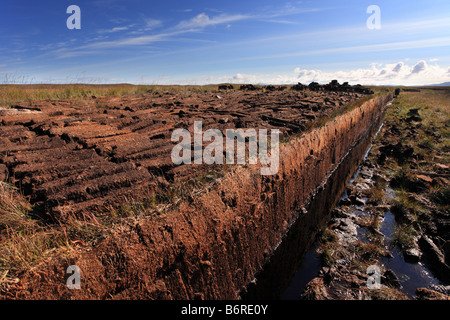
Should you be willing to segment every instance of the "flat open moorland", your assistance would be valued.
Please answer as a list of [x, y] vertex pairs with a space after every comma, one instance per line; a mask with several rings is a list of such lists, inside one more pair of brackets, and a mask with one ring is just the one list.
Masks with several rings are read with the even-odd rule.
[[203, 131], [214, 128], [223, 132], [227, 129], [248, 128], [280, 129], [280, 144], [287, 144], [291, 140], [368, 100], [372, 95], [335, 84], [333, 88], [320, 86], [310, 90], [306, 87], [248, 86], [220, 89], [216, 86], [190, 87], [166, 86], [84, 86], [80, 85], [46, 86], [1, 86], [2, 102], [0, 109], [0, 168], [1, 190], [0, 267], [1, 289], [6, 291], [17, 284], [18, 277], [49, 257], [56, 249], [66, 251], [69, 257], [77, 246], [87, 247], [97, 244], [107, 234], [131, 218], [163, 216], [169, 207], [181, 200], [188, 200], [212, 184], [235, 165], [174, 165], [171, 159], [171, 151], [175, 144], [170, 137], [176, 128], [185, 128], [192, 132], [195, 119], [203, 122]]
[[[220, 130], [242, 128], [281, 129], [282, 139], [302, 132], [344, 110], [348, 103], [362, 98], [360, 93], [335, 92], [318, 92], [287, 90], [268, 90], [263, 88], [253, 91], [192, 88], [161, 87], [147, 90], [139, 94], [120, 96], [91, 96], [84, 98], [33, 101], [28, 103], [16, 103], [1, 109], [0, 143], [1, 165], [3, 177], [20, 188], [33, 204], [41, 203], [48, 214], [57, 215], [105, 210], [106, 206], [123, 202], [125, 197], [135, 197], [141, 195], [160, 195], [167, 192], [169, 184], [177, 183], [196, 175], [193, 166], [177, 166], [172, 163], [170, 153], [175, 144], [171, 142], [171, 133], [178, 128], [185, 128], [192, 131], [193, 120], [203, 121], [203, 130], [215, 128]], [[112, 94], [109, 87], [105, 92]]]

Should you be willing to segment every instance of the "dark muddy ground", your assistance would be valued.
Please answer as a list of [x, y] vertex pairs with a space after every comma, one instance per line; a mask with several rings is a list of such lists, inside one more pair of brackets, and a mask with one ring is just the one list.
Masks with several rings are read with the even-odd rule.
[[[423, 89], [414, 91], [403, 91], [387, 111], [383, 126], [356, 178], [349, 186], [332, 214], [330, 221], [318, 241], [318, 251], [323, 264], [317, 276], [307, 286], [302, 297], [309, 299], [450, 299], [450, 240], [449, 181], [450, 175], [449, 130], [450, 90], [437, 90]], [[368, 289], [367, 282], [372, 273], [367, 271], [370, 265], [380, 267], [381, 288], [376, 290]]]

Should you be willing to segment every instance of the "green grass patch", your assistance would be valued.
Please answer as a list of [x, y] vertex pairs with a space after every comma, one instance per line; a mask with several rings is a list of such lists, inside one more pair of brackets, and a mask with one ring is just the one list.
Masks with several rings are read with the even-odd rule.
[[402, 248], [413, 248], [415, 243], [415, 239], [418, 234], [416, 230], [410, 225], [406, 224], [402, 224], [397, 227], [395, 232], [394, 233], [394, 243]]
[[339, 257], [339, 246], [337, 242], [337, 236], [330, 228], [326, 227], [327, 228], [322, 229], [318, 236], [318, 241], [319, 245], [318, 250], [320, 253], [320, 257], [323, 265], [327, 267], [331, 267]]

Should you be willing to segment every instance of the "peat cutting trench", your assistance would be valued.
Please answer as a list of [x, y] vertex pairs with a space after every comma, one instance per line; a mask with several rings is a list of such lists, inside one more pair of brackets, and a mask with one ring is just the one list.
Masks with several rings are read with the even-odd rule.
[[[270, 299], [299, 299], [307, 283], [316, 276], [321, 267], [320, 259], [314, 253], [313, 245], [319, 232], [329, 219], [331, 212], [350, 181], [355, 176], [355, 172], [363, 160], [364, 156], [367, 152], [373, 137], [380, 127], [383, 116], [379, 116], [368, 129], [349, 149], [337, 165], [329, 174], [323, 183], [319, 185], [294, 222], [280, 244], [275, 250], [267, 263], [243, 293], [242, 298], [251, 300]], [[305, 268], [300, 268], [303, 262], [307, 264]], [[292, 280], [298, 272], [299, 279]], [[291, 291], [286, 292], [287, 288]]]
[[[92, 98], [88, 108], [85, 101], [78, 104], [68, 101], [40, 104], [31, 108], [14, 108], [1, 110], [0, 167], [5, 171], [3, 179], [21, 188], [30, 201], [52, 219], [62, 224], [69, 219], [100, 219], [100, 214], [112, 210], [131, 197], [146, 199], [152, 194], [153, 200], [145, 214], [128, 218], [93, 244], [74, 246], [69, 253], [56, 251], [30, 270], [18, 275], [18, 284], [10, 287], [7, 298], [27, 299], [279, 299], [288, 285], [299, 265], [363, 157], [382, 121], [384, 110], [393, 98], [391, 93], [372, 97], [314, 127], [313, 123], [363, 96], [359, 93], [318, 91], [313, 93], [298, 91], [225, 91], [215, 93], [198, 93], [174, 97], [159, 93], [137, 98]], [[173, 186], [186, 186], [185, 182], [212, 174], [205, 166], [173, 165], [169, 153], [175, 144], [168, 142], [174, 128], [191, 129], [194, 118], [203, 120], [205, 130], [211, 128], [278, 128], [281, 132], [278, 173], [262, 177], [259, 165], [234, 166], [217, 175], [200, 191], [189, 189], [189, 198], [175, 193]], [[68, 265], [77, 265], [81, 271], [81, 290], [69, 290], [66, 285]], [[163, 206], [162, 197], [177, 199], [169, 205]]]

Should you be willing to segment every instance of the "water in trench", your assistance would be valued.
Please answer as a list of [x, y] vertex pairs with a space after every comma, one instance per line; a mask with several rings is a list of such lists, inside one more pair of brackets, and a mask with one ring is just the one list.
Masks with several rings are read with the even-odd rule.
[[317, 276], [319, 271], [322, 267], [320, 258], [316, 252], [317, 244], [318, 243], [314, 243], [311, 247], [306, 253], [300, 265], [291, 281], [289, 285], [283, 293], [280, 298], [283, 300], [298, 300], [301, 294], [306, 286], [311, 280]]
[[[361, 168], [360, 159], [365, 160], [371, 149], [371, 145], [367, 148], [370, 141], [362, 141], [351, 150], [339, 166], [330, 176], [326, 185], [315, 195], [307, 208], [308, 213], [298, 218], [279, 247], [263, 270], [257, 275], [255, 281], [241, 295], [241, 299], [269, 299], [298, 300], [307, 285], [313, 278], [317, 277], [322, 265], [320, 257], [316, 252], [317, 244], [315, 240], [318, 231], [326, 222], [337, 200], [348, 197], [346, 189], [358, 176]], [[410, 298], [414, 298], [416, 288], [428, 286], [441, 283], [422, 262], [416, 263], [405, 262], [401, 250], [394, 246], [390, 251], [394, 257], [381, 259], [380, 263], [387, 269], [391, 269], [398, 275], [401, 285], [401, 290]], [[392, 241], [396, 227], [395, 216], [388, 210], [385, 215], [380, 231], [385, 235], [386, 243]], [[360, 228], [357, 235], [364, 242], [364, 229]], [[394, 190], [388, 188], [387, 195], [395, 195]], [[348, 181], [344, 186], [338, 187], [342, 181]], [[348, 172], [355, 172], [349, 179]]]
[[[442, 284], [432, 273], [425, 263], [421, 262], [406, 262], [400, 247], [393, 245], [395, 231], [397, 227], [397, 223], [392, 212], [388, 211], [384, 213], [384, 218], [380, 230], [384, 234], [385, 242], [390, 249], [392, 257], [384, 257], [380, 259], [380, 264], [386, 269], [391, 269], [398, 277], [401, 285], [400, 290], [411, 299], [415, 298], [416, 288], [426, 288], [432, 285], [440, 285]], [[300, 294], [305, 288], [309, 281], [318, 276], [319, 271], [322, 266], [320, 258], [316, 252], [317, 244], [315, 241], [305, 255], [290, 284], [282, 294], [281, 299], [288, 300], [292, 300], [299, 299]], [[365, 237], [367, 230], [362, 228], [358, 228], [358, 238], [364, 242], [368, 240]], [[386, 198], [391, 199], [395, 197], [395, 191], [389, 187], [386, 190]], [[347, 185], [351, 185], [358, 176], [361, 167], [359, 167]], [[340, 199], [348, 197], [347, 193], [345, 190]], [[363, 214], [363, 211], [356, 209], [356, 214]], [[369, 148], [363, 160], [365, 160], [371, 148]]]
[[[317, 242], [314, 242], [312, 246], [309, 248], [300, 264], [299, 268], [297, 269], [293, 278], [289, 285], [283, 293], [280, 298], [283, 300], [296, 300], [300, 298], [300, 295], [304, 290], [306, 286], [313, 278], [317, 277], [318, 273], [322, 266], [321, 259], [316, 252], [317, 246]], [[359, 166], [356, 171], [350, 179], [347, 185], [351, 185], [358, 176], [361, 167]], [[347, 187], [338, 200], [348, 197]], [[371, 148], [371, 145], [364, 155], [363, 160], [365, 160]]]
[[[380, 260], [380, 264], [386, 269], [391, 269], [398, 276], [401, 286], [400, 290], [411, 299], [414, 299], [417, 288], [426, 288], [432, 285], [441, 285], [442, 283], [437, 279], [426, 265], [422, 262], [413, 263], [405, 261], [401, 249], [394, 245], [390, 250], [393, 258], [384, 257]], [[281, 299], [286, 300], [298, 300], [309, 281], [318, 276], [319, 271], [322, 267], [321, 260], [316, 251], [317, 245], [316, 241], [307, 252], [295, 274], [290, 284], [282, 294]], [[380, 231], [384, 234], [386, 243], [388, 244], [392, 243], [397, 224], [393, 212], [387, 211], [384, 215], [384, 219]], [[365, 241], [365, 229], [358, 228], [358, 237], [361, 241]]]
[[[435, 277], [429, 269], [423, 262], [411, 263], [405, 261], [401, 249], [396, 246], [393, 246], [390, 251], [394, 257], [390, 258], [383, 258], [379, 261], [385, 268], [393, 270], [398, 277], [400, 281], [401, 286], [400, 290], [410, 298], [415, 298], [415, 293], [417, 288], [426, 288], [432, 285], [438, 285], [442, 283]], [[380, 229], [380, 230], [385, 236], [385, 240], [388, 244], [392, 242], [395, 230], [397, 225], [394, 214], [389, 211], [387, 211], [384, 216], [384, 220]]]
[[[313, 278], [317, 277], [318, 273], [322, 266], [321, 259], [316, 252], [317, 246], [317, 242], [314, 242], [312, 246], [308, 250], [306, 253], [289, 285], [283, 293], [280, 298], [283, 300], [295, 300], [300, 298], [300, 294], [302, 293], [306, 286]], [[358, 166], [355, 172], [350, 179], [346, 186], [351, 185], [355, 180], [358, 176], [362, 166]], [[370, 145], [363, 157], [363, 161], [365, 161], [373, 145]], [[347, 189], [346, 187], [345, 190], [341, 195], [339, 199], [348, 198]], [[382, 128], [383, 124], [381, 124], [378, 130], [375, 134], [375, 137]]]
[[305, 205], [306, 213], [300, 215], [292, 225], [289, 231], [262, 270], [256, 275], [255, 280], [244, 290], [240, 294], [241, 299], [245, 300], [262, 299], [299, 299], [305, 285], [316, 276], [321, 267], [321, 262], [315, 253], [314, 246], [315, 238], [318, 232], [326, 223], [333, 208], [346, 188], [348, 181], [353, 177], [348, 174], [354, 172], [367, 152], [367, 148], [375, 131], [373, 131], [360, 139], [356, 145], [352, 147], [339, 163], [335, 170], [331, 172], [325, 183], [319, 187], [309, 203]]

